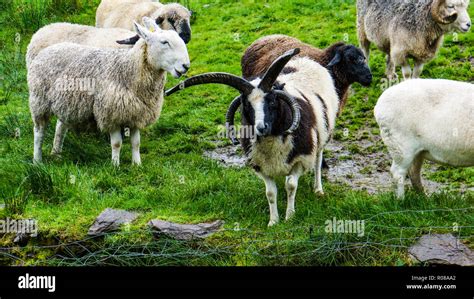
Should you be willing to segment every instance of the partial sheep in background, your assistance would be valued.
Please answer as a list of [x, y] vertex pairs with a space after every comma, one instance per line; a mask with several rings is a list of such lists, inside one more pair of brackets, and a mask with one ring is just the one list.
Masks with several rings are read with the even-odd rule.
[[279, 220], [277, 205], [277, 187], [274, 179], [279, 176], [286, 176], [287, 205], [286, 220], [290, 219], [295, 214], [295, 198], [299, 177], [310, 170], [315, 170], [314, 191], [318, 194], [323, 194], [321, 178], [321, 168], [322, 154], [324, 147], [330, 139], [334, 128], [339, 106], [339, 100], [331, 77], [328, 70], [307, 57], [293, 57], [300, 52], [297, 48], [285, 53], [274, 61], [265, 74], [260, 77], [255, 74], [250, 74], [254, 80], [250, 81], [227, 73], [212, 73], [200, 75], [190, 78], [168, 91], [167, 95], [188, 87], [200, 84], [215, 83], [225, 84], [236, 89], [241, 93], [230, 105], [227, 115], [227, 126], [230, 130], [231, 139], [235, 138], [233, 131], [235, 113], [242, 106], [242, 127], [240, 140], [247, 157], [247, 163], [266, 184], [266, 194], [270, 208], [270, 217], [269, 226], [276, 224]]
[[[422, 71], [423, 65], [435, 57], [442, 43], [444, 35], [456, 29], [466, 33], [471, 28], [471, 21], [467, 10], [470, 0], [435, 0], [417, 1], [395, 0], [357, 0], [357, 18], [359, 41], [365, 55], [369, 60], [370, 43], [374, 43], [379, 49], [387, 54], [386, 77], [393, 81], [396, 77], [396, 66], [401, 65], [404, 79], [418, 78]], [[413, 74], [409, 64], [408, 58], [414, 58], [414, 65]]]
[[[121, 28], [129, 30], [133, 30], [133, 22], [140, 22], [143, 17], [149, 17], [155, 20], [162, 30], [172, 30], [176, 31], [186, 44], [191, 40], [191, 28], [190, 24], [191, 12], [183, 6], [177, 3], [163, 4], [149, 0], [102, 0], [97, 9], [96, 16], [96, 27], [105, 28]], [[138, 40], [138, 35], [130, 40], [131, 45]]]
[[[152, 124], [159, 118], [163, 103], [163, 92], [167, 71], [177, 78], [188, 71], [190, 64], [187, 50], [185, 44], [175, 31], [161, 30], [152, 19], [144, 18], [145, 28], [135, 23], [136, 31], [142, 39], [131, 49], [111, 49], [92, 47], [69, 43], [60, 43], [49, 47], [41, 51], [28, 67], [28, 83], [30, 94], [29, 104], [34, 124], [34, 162], [42, 162], [42, 146], [45, 129], [50, 119], [54, 114], [58, 118], [52, 153], [60, 154], [64, 138], [68, 128], [81, 130], [92, 126], [110, 134], [112, 150], [112, 163], [118, 166], [122, 141], [121, 128], [130, 128], [132, 148], [132, 163], [141, 164], [139, 148], [140, 144], [140, 130]], [[149, 27], [153, 27], [154, 32], [148, 31]]]
[[397, 197], [404, 197], [404, 184], [407, 173], [409, 174], [413, 187], [419, 191], [423, 191], [421, 172], [423, 161], [427, 160], [446, 165], [461, 167], [474, 166], [474, 84], [449, 80], [433, 79], [416, 79], [405, 81], [386, 90], [379, 99], [374, 110], [376, 120], [380, 127], [381, 135], [393, 160], [391, 171], [397, 187]]
[[98, 28], [91, 26], [82, 25], [67, 23], [54, 23], [43, 27], [34, 34], [28, 46], [26, 57], [27, 67], [28, 67], [41, 50], [58, 43], [66, 42], [102, 48], [131, 48], [131, 45], [121, 45], [116, 41], [124, 40], [135, 34], [135, 32], [119, 28]]
[[307, 57], [327, 68], [334, 80], [334, 82], [340, 101], [339, 114], [347, 102], [349, 87], [356, 82], [368, 87], [372, 81], [372, 75], [364, 55], [361, 50], [354, 46], [341, 43], [336, 43], [323, 50], [319, 49], [290, 36], [282, 35], [270, 35], [261, 38], [252, 43], [247, 49], [242, 58], [241, 62], [243, 77], [250, 80], [252, 76], [262, 76], [268, 69], [274, 60], [287, 51], [296, 48], [302, 49], [298, 57]]

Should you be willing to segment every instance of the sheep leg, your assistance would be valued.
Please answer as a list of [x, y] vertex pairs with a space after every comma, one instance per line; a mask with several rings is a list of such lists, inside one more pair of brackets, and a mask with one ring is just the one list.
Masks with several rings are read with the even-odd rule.
[[139, 129], [135, 128], [131, 130], [131, 136], [132, 156], [132, 163], [137, 165], [141, 165], [140, 148], [140, 133]]
[[421, 178], [421, 170], [424, 159], [422, 154], [420, 152], [415, 158], [411, 167], [409, 171], [409, 175], [412, 185], [417, 192], [424, 193], [424, 190]]
[[322, 184], [321, 172], [323, 156], [323, 151], [321, 150], [317, 153], [316, 160], [314, 170], [315, 174], [314, 189], [314, 191], [316, 194], [321, 196], [324, 195]]
[[403, 78], [405, 80], [407, 80], [411, 78], [411, 69], [404, 51], [400, 50], [394, 47], [391, 51], [390, 55], [391, 55], [390, 61], [393, 66], [393, 72], [395, 72], [395, 69], [396, 65], [401, 65]]
[[393, 81], [398, 79], [398, 77], [395, 70], [396, 69], [395, 65], [392, 60], [390, 56], [391, 55], [387, 55], [386, 60], [386, 78], [387, 76], [388, 80]]
[[363, 53], [367, 60], [368, 61], [369, 61], [370, 51], [370, 42], [367, 38], [364, 30], [361, 29], [363, 28], [359, 28], [359, 33], [358, 31], [359, 39], [359, 43]]
[[268, 224], [269, 227], [274, 225], [278, 223], [279, 219], [278, 211], [277, 206], [277, 187], [275, 181], [271, 178], [263, 174], [259, 173], [256, 174], [265, 182], [266, 190], [266, 196], [268, 200], [270, 212], [270, 220]]
[[122, 138], [121, 129], [119, 128], [110, 132], [110, 138], [112, 150], [112, 163], [113, 165], [118, 167], [120, 163], [120, 152], [122, 144]]
[[419, 78], [423, 70], [424, 64], [422, 62], [416, 61], [415, 62], [414, 69], [413, 71], [412, 78]]
[[304, 173], [300, 164], [297, 164], [292, 170], [289, 176], [286, 177], [285, 188], [286, 188], [287, 196], [287, 205], [286, 216], [285, 220], [289, 220], [294, 215], [295, 211], [295, 198], [298, 185], [298, 183], [299, 177]]
[[63, 122], [58, 119], [56, 125], [55, 135], [53, 143], [53, 148], [51, 154], [52, 155], [59, 155], [62, 151], [63, 143], [68, 129], [67, 128], [64, 124]]
[[398, 198], [403, 198], [405, 193], [404, 187], [405, 183], [406, 175], [407, 177], [408, 170], [411, 166], [414, 159], [414, 155], [410, 155], [404, 157], [400, 159], [394, 158], [391, 168], [391, 172], [396, 186], [396, 194]]
[[41, 163], [42, 161], [42, 146], [44, 139], [44, 135], [45, 129], [47, 125], [47, 120], [43, 119], [39, 120], [35, 120], [34, 127], [34, 153], [33, 162], [36, 163]]
[[407, 61], [406, 61], [402, 63], [402, 72], [404, 80], [407, 80], [411, 78], [411, 74], [412, 74], [411, 68]]

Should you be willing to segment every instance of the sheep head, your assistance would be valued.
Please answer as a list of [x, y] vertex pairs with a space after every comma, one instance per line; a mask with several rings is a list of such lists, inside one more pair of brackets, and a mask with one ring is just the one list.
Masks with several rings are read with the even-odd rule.
[[[241, 105], [243, 116], [254, 129], [257, 136], [266, 136], [273, 135], [290, 134], [298, 128], [301, 118], [299, 105], [293, 97], [284, 91], [282, 86], [275, 83], [279, 75], [290, 59], [299, 53], [300, 49], [297, 48], [289, 51], [282, 55], [274, 61], [264, 76], [251, 82], [231, 74], [223, 73], [208, 73], [194, 76], [165, 92], [167, 96], [185, 88], [196, 85], [215, 83], [228, 85], [238, 90], [241, 94], [233, 100], [227, 112], [226, 119], [226, 126], [229, 131], [229, 136], [234, 144], [238, 143], [233, 130], [235, 113]], [[285, 128], [281, 118], [286, 108], [291, 110], [291, 121]]]
[[179, 4], [175, 3], [163, 5], [157, 12], [156, 14], [156, 22], [162, 29], [167, 30], [172, 30], [176, 31], [186, 44], [190, 42], [191, 38], [191, 31], [190, 20], [192, 13], [186, 8]]
[[358, 48], [352, 45], [346, 45], [342, 43], [336, 45], [331, 61], [327, 65], [328, 70], [330, 70], [332, 74], [340, 80], [350, 84], [357, 82], [365, 86], [369, 86], [372, 82], [372, 75], [370, 69], [367, 64], [367, 60], [362, 51]]
[[432, 17], [436, 22], [442, 26], [449, 25], [447, 29], [457, 29], [463, 32], [467, 32], [471, 26], [471, 21], [468, 13], [467, 8], [469, 4], [469, 0], [433, 0], [431, 7], [431, 13]]
[[[191, 41], [191, 29], [190, 20], [192, 12], [187, 9], [179, 4], [175, 3], [171, 3], [163, 6], [153, 14], [153, 18], [158, 26], [163, 30], [173, 30], [177, 32], [182, 40], [187, 44]], [[117, 41], [118, 44], [125, 45], [135, 45], [141, 37], [138, 35], [136, 35], [127, 39]]]
[[143, 39], [146, 44], [146, 62], [152, 67], [157, 70], [164, 70], [170, 73], [177, 79], [187, 72], [190, 66], [190, 61], [185, 43], [182, 40], [175, 31], [169, 30], [163, 30], [150, 18], [144, 16], [143, 21], [146, 28], [135, 22], [135, 29], [139, 37]]

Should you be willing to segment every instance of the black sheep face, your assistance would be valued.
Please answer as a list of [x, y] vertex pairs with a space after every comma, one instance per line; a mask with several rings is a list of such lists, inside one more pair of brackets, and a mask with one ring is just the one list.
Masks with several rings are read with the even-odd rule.
[[173, 30], [177, 32], [183, 41], [187, 44], [190, 42], [191, 38], [191, 29], [190, 25], [188, 21], [184, 19], [181, 19], [181, 20], [177, 18], [177, 14], [172, 14], [171, 16], [159, 17], [156, 19], [156, 23], [163, 29], [168, 30]]
[[372, 75], [369, 67], [367, 64], [367, 60], [362, 51], [354, 46], [350, 45], [348, 46], [344, 46], [338, 49], [335, 56], [331, 62], [329, 63], [328, 67], [336, 67], [341, 72], [343, 72], [342, 76], [345, 76], [349, 83], [357, 82], [365, 86], [369, 86], [372, 82]]
[[242, 101], [243, 106], [242, 113], [243, 118], [245, 119], [246, 125], [254, 127], [254, 131], [257, 137], [264, 137], [274, 135], [278, 135], [282, 133], [285, 124], [288, 125], [285, 115], [290, 113], [289, 108], [285, 109], [285, 104], [280, 100], [276, 94], [271, 92], [261, 96], [259, 96], [253, 93], [247, 97], [244, 97]]

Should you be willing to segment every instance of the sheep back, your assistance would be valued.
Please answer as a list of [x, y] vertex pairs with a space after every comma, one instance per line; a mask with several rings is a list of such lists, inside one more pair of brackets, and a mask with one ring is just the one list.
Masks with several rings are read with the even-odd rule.
[[121, 45], [116, 42], [117, 40], [121, 40], [135, 36], [134, 32], [119, 28], [98, 28], [90, 26], [67, 23], [55, 23], [43, 27], [34, 34], [28, 46], [26, 57], [27, 65], [37, 56], [40, 51], [52, 45], [64, 42], [68, 42], [90, 46], [105, 48], [132, 48], [128, 45]]
[[144, 0], [102, 0], [102, 1], [97, 10], [96, 15], [96, 26], [104, 28], [123, 28], [129, 30], [133, 30], [133, 21], [140, 21], [145, 15], [155, 19], [157, 17], [153, 15], [164, 5], [160, 3]]
[[[299, 57], [308, 57], [325, 67], [329, 64], [331, 55], [326, 54], [328, 50], [321, 50], [304, 43], [297, 39], [286, 35], [269, 35], [257, 40], [248, 47], [241, 60], [242, 72], [244, 78], [250, 79], [262, 76], [267, 70], [273, 61], [287, 51], [296, 48], [300, 48]], [[339, 46], [343, 45], [343, 43], [338, 43], [330, 47], [334, 49]]]
[[474, 165], [474, 85], [469, 83], [437, 79], [413, 79], [401, 83], [385, 91], [378, 100], [374, 110], [376, 119], [381, 129], [381, 133], [385, 143], [396, 156], [403, 157], [405, 153], [427, 151], [426, 158], [435, 162], [457, 166], [465, 166]]

